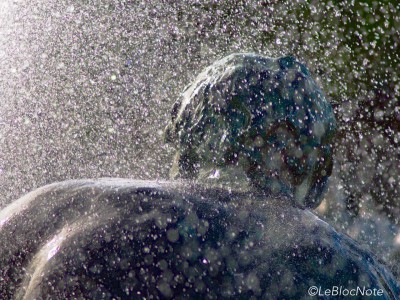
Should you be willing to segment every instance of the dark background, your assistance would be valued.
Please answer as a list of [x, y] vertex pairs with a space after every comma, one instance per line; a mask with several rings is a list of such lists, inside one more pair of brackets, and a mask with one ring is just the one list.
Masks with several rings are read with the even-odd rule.
[[308, 66], [334, 106], [339, 126], [336, 147], [334, 172], [326, 199], [317, 210], [318, 214], [341, 231], [355, 238], [392, 266], [392, 270], [399, 276], [400, 254], [400, 202], [399, 198], [400, 182], [400, 84], [399, 80], [400, 9], [398, 1], [175, 1], [120, 1], [105, 0], [97, 1], [3, 0], [0, 4], [0, 208], [31, 190], [45, 184], [66, 179], [110, 176], [149, 179], [167, 178], [173, 150], [162, 143], [162, 131], [168, 120], [170, 107], [181, 90], [206, 66], [215, 60], [233, 52], [255, 52], [269, 56], [294, 55]]

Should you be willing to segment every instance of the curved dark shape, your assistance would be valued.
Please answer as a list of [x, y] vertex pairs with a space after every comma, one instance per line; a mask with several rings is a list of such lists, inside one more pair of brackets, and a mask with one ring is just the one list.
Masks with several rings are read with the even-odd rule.
[[115, 298], [128, 299], [223, 299], [227, 298], [238, 299], [299, 299], [307, 297], [309, 286], [321, 286], [322, 291], [336, 285], [348, 289], [358, 288], [381, 289], [383, 294], [380, 299], [400, 299], [400, 287], [390, 273], [368, 252], [308, 211], [285, 205], [282, 199], [260, 197], [250, 193], [242, 194], [215, 188], [210, 189], [173, 182], [156, 182], [114, 179], [68, 181], [49, 185], [28, 194], [0, 212], [0, 299], [52, 299], [75, 298], [106, 299]]
[[197, 178], [202, 181], [215, 172], [224, 173], [229, 176], [232, 170], [242, 170], [244, 174], [237, 181], [249, 181], [254, 188], [272, 194], [286, 194], [297, 206], [316, 208], [322, 200], [332, 168], [332, 141], [336, 128], [336, 122], [331, 105], [312, 77], [306, 66], [290, 56], [278, 58], [270, 58], [252, 53], [235, 53], [216, 61], [199, 74], [193, 82], [188, 85], [176, 102], [172, 112], [172, 119], [166, 130], [166, 139], [177, 146], [176, 166], [172, 171], [173, 178]]

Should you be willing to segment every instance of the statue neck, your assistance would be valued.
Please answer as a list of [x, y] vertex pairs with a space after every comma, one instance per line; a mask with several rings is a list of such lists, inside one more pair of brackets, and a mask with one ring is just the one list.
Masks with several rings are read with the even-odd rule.
[[229, 189], [234, 191], [247, 192], [255, 192], [255, 187], [253, 187], [250, 180], [246, 175], [243, 169], [236, 166], [227, 166], [217, 167], [213, 166], [213, 167], [200, 168], [196, 182], [203, 184], [207, 186], [214, 187]]

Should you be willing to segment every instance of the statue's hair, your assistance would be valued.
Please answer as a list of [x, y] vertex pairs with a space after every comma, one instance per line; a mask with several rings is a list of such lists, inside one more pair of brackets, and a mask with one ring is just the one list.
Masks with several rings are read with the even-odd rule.
[[195, 178], [201, 168], [208, 167], [220, 168], [224, 166], [233, 165], [243, 168], [251, 183], [258, 189], [271, 192], [278, 190], [291, 196], [302, 206], [314, 207], [320, 203], [332, 166], [331, 142], [335, 132], [336, 124], [332, 108], [304, 65], [291, 56], [275, 59], [253, 54], [244, 53], [230, 55], [215, 62], [204, 70], [182, 93], [172, 109], [172, 119], [166, 130], [166, 140], [175, 143], [178, 149], [177, 158], [179, 166], [175, 177]]

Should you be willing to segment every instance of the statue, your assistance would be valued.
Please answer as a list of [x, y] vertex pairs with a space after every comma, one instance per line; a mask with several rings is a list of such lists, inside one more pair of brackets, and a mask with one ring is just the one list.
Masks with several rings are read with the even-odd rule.
[[[331, 141], [334, 135], [336, 124], [331, 106], [304, 66], [291, 57], [272, 59], [253, 54], [234, 54], [216, 62], [200, 74], [194, 82], [187, 87], [173, 108], [172, 121], [166, 129], [167, 141], [175, 141], [178, 147], [172, 177], [192, 178], [199, 177], [200, 181], [219, 178], [223, 180], [230, 176], [230, 184], [240, 183], [242, 191], [245, 183], [253, 187], [255, 191], [283, 195], [293, 200], [296, 206], [316, 208], [320, 203], [332, 166]], [[238, 177], [233, 180], [232, 175]]]
[[124, 179], [75, 180], [51, 184], [34, 191], [14, 202], [0, 212], [0, 298], [5, 299], [68, 298], [193, 299], [299, 299], [311, 296], [325, 297], [350, 295], [360, 298], [373, 295], [388, 299], [400, 299], [400, 286], [386, 268], [369, 252], [348, 237], [339, 233], [308, 210], [319, 205], [332, 167], [331, 143], [335, 130], [335, 119], [330, 105], [304, 66], [291, 57], [275, 59], [247, 53], [230, 55], [212, 64], [187, 87], [172, 110], [172, 119], [166, 130], [166, 140], [175, 144], [177, 148], [171, 181], [139, 181]]

